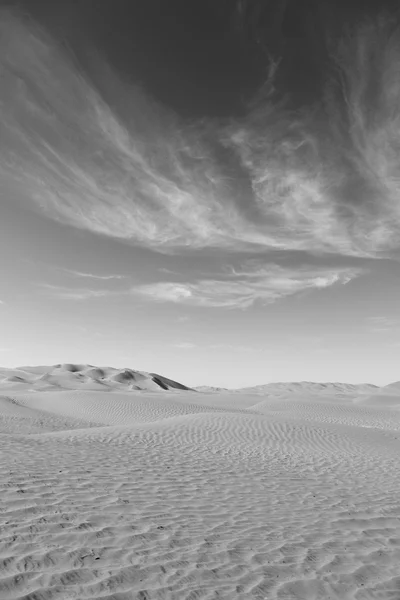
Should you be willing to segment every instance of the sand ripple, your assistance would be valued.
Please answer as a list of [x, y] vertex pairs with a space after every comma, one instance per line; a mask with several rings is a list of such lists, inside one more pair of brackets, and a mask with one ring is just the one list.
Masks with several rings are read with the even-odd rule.
[[95, 599], [122, 600], [273, 599], [288, 600], [398, 600], [400, 596], [400, 482], [398, 460], [400, 445], [400, 415], [395, 409], [314, 401], [276, 403], [235, 397], [233, 406], [212, 396], [136, 395], [82, 391], [22, 394], [0, 398], [0, 531], [0, 599], [5, 600], [84, 600]]

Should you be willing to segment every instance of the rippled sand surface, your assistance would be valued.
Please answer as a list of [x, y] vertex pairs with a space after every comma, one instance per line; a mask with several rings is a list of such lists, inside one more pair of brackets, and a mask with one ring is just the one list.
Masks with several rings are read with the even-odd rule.
[[122, 600], [272, 599], [299, 600], [400, 600], [400, 398], [391, 392], [389, 403], [384, 395], [323, 395], [295, 392], [274, 394], [212, 394], [183, 391], [157, 392], [94, 391], [90, 390], [31, 391], [10, 389], [0, 397], [0, 599], [5, 600], [95, 599]]

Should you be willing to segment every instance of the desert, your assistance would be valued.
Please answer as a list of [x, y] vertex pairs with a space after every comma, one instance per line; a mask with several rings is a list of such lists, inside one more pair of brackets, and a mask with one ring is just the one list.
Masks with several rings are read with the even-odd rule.
[[0, 549], [0, 600], [400, 600], [400, 0], [0, 0]]
[[1, 504], [1, 560], [0, 597], [5, 600], [93, 599], [249, 599], [337, 600], [396, 599], [400, 597], [400, 507], [399, 503], [400, 395], [397, 383], [387, 386], [298, 383], [260, 386], [246, 390], [198, 391], [157, 375], [130, 370], [78, 365], [1, 369]]

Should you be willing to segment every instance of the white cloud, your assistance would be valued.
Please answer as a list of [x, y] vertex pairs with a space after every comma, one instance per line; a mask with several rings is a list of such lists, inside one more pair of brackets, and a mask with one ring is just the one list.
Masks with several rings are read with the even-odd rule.
[[254, 347], [242, 345], [221, 343], [219, 344], [213, 344], [207, 347], [210, 349], [213, 350], [224, 350], [236, 352], [258, 352], [261, 350]]
[[181, 302], [185, 303], [185, 301], [190, 299], [193, 295], [192, 286], [188, 284], [179, 284], [167, 282], [162, 283], [146, 284], [145, 285], [137, 286], [132, 288], [132, 293], [137, 294], [151, 295], [154, 300], [177, 302]]
[[248, 346], [237, 344], [220, 343], [216, 344], [210, 344], [200, 345], [189, 342], [180, 342], [172, 345], [176, 348], [184, 350], [188, 350], [196, 348], [205, 351], [213, 350], [222, 351], [222, 350], [236, 352], [253, 352], [258, 351], [256, 348]]
[[40, 287], [43, 293], [50, 297], [67, 300], [75, 300], [77, 301], [110, 296], [117, 296], [127, 292], [121, 292], [110, 290], [95, 290], [87, 288], [69, 288], [64, 286], [60, 286], [48, 284], [41, 284]]
[[235, 272], [234, 276], [227, 280], [204, 279], [193, 283], [181, 284], [169, 282], [160, 282], [133, 287], [131, 293], [146, 297], [159, 302], [173, 302], [202, 307], [237, 308], [245, 309], [251, 306], [256, 302], [267, 304], [305, 290], [323, 289], [338, 283], [345, 284], [361, 274], [360, 269], [344, 268], [322, 268], [302, 267], [294, 269], [286, 269], [274, 264], [242, 273]]
[[[335, 49], [340, 82], [327, 87], [320, 105], [294, 114], [274, 100], [271, 81], [261, 105], [227, 127], [204, 123], [187, 126], [146, 97], [138, 88], [120, 82], [106, 65], [99, 65], [103, 70], [103, 82], [119, 111], [113, 109], [52, 38], [15, 13], [2, 9], [0, 15], [0, 69], [2, 74], [0, 128], [0, 173], [3, 180], [10, 179], [32, 205], [49, 217], [74, 226], [165, 252], [207, 247], [224, 248], [234, 251], [275, 249], [338, 253], [345, 255], [376, 257], [399, 246], [400, 216], [400, 163], [399, 154], [400, 86], [397, 66], [400, 60], [399, 34], [383, 21], [360, 26]], [[240, 179], [235, 181], [218, 158], [220, 145], [241, 163]], [[182, 299], [178, 287], [163, 287], [161, 293]], [[247, 187], [238, 184], [245, 179]]]
[[301, 266], [296, 268], [285, 268], [272, 263], [261, 267], [253, 262], [247, 262], [247, 268], [240, 271], [232, 269], [230, 275], [217, 279], [201, 279], [190, 283], [160, 282], [139, 285], [119, 290], [107, 289], [75, 288], [44, 283], [40, 285], [41, 291], [49, 297], [65, 300], [80, 301], [105, 297], [135, 296], [148, 298], [156, 302], [168, 302], [190, 306], [235, 309], [246, 309], [256, 303], [269, 304], [300, 292], [325, 289], [337, 283], [346, 284], [364, 271], [354, 268], [334, 268]]
[[86, 278], [98, 280], [117, 280], [126, 279], [126, 276], [122, 275], [115, 274], [107, 275], [99, 275], [90, 273], [86, 273], [78, 271], [67, 269], [61, 269], [65, 272], [75, 277]]
[[196, 346], [197, 345], [190, 342], [179, 342], [175, 344], [172, 345], [176, 348], [184, 350], [191, 349], [195, 348]]
[[187, 315], [180, 315], [182, 316], [178, 316], [177, 319], [178, 322], [182, 323], [190, 321], [190, 317]]
[[371, 316], [366, 319], [369, 331], [373, 333], [383, 333], [398, 334], [400, 331], [400, 317], [378, 316]]

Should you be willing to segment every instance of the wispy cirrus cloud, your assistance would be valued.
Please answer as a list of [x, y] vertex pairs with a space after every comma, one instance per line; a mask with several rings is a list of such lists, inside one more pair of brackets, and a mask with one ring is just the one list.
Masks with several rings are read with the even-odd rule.
[[180, 323], [184, 323], [190, 321], [190, 317], [187, 315], [179, 315], [176, 320]]
[[219, 350], [217, 351], [225, 350], [234, 352], [245, 353], [257, 352], [261, 349], [250, 346], [242, 345], [238, 344], [234, 344], [221, 343], [217, 344], [213, 344], [208, 346], [209, 349], [214, 350]]
[[189, 342], [178, 342], [172, 345], [174, 347], [181, 350], [188, 350], [196, 348], [197, 346], [196, 344]]
[[128, 278], [124, 275], [115, 274], [105, 275], [92, 274], [69, 269], [62, 269], [62, 271], [74, 277], [106, 281], [107, 280], [120, 280]]
[[176, 117], [155, 104], [138, 88], [124, 85], [104, 66], [109, 86], [115, 89], [114, 99], [117, 107], [130, 105], [130, 113], [123, 118], [120, 111], [113, 110], [49, 35], [14, 13], [3, 10], [0, 15], [0, 32], [3, 81], [0, 132], [7, 143], [1, 157], [3, 175], [8, 174], [30, 185], [32, 204], [51, 217], [78, 227], [153, 247], [225, 245], [231, 240], [245, 239], [244, 229], [251, 231], [233, 203], [229, 208], [230, 217], [227, 221], [227, 204], [232, 191], [217, 160], [213, 160], [213, 150], [207, 142], [208, 131], [194, 126], [184, 131]]
[[161, 282], [137, 286], [131, 289], [132, 294], [142, 296], [157, 302], [170, 302], [202, 307], [210, 307], [236, 309], [245, 309], [257, 302], [264, 304], [272, 303], [278, 300], [306, 290], [320, 290], [331, 286], [337, 283], [345, 284], [361, 274], [360, 269], [346, 268], [331, 268], [333, 269], [304, 267], [293, 269], [287, 269], [274, 264], [246, 272], [237, 272], [227, 280], [205, 279], [191, 283]]
[[[235, 309], [247, 309], [257, 302], [266, 305], [295, 294], [306, 291], [321, 290], [336, 284], [344, 285], [363, 274], [365, 270], [349, 267], [322, 267], [302, 266], [294, 268], [287, 268], [274, 264], [261, 265], [256, 261], [248, 261], [242, 270], [232, 269], [210, 279], [200, 279], [189, 282], [165, 281], [120, 288], [115, 287], [98, 289], [87, 287], [73, 287], [43, 283], [39, 285], [41, 293], [56, 299], [79, 301], [105, 297], [127, 297], [146, 298], [156, 302], [168, 302], [190, 306]], [[186, 315], [177, 319], [183, 322], [189, 320]]]
[[120, 291], [104, 289], [74, 288], [43, 283], [39, 286], [40, 292], [48, 297], [65, 300], [74, 300], [78, 301], [96, 298], [109, 297], [113, 296], [115, 297], [121, 295]]
[[373, 333], [389, 333], [398, 334], [400, 331], [400, 317], [378, 316], [371, 316], [366, 319], [368, 330]]
[[190, 350], [194, 349], [207, 350], [216, 350], [221, 351], [223, 350], [235, 352], [254, 352], [259, 350], [254, 347], [237, 344], [231, 344], [223, 343], [215, 344], [201, 345], [195, 344], [191, 342], [179, 342], [174, 344], [173, 343], [173, 347], [183, 350]]
[[[201, 122], [189, 126], [148, 98], [139, 88], [124, 83], [103, 63], [103, 86], [96, 87], [50, 35], [16, 12], [0, 10], [0, 67], [2, 72], [0, 130], [1, 139], [0, 166], [2, 179], [20, 187], [22, 197], [50, 218], [91, 231], [166, 252], [189, 248], [220, 247], [232, 251], [277, 249], [371, 257], [400, 248], [399, 159], [400, 86], [397, 69], [400, 59], [400, 32], [385, 18], [359, 24], [332, 49], [333, 63], [323, 96], [310, 108], [294, 111], [275, 99], [273, 69], [259, 101], [243, 119], [224, 124]], [[157, 292], [172, 297], [204, 297], [195, 289], [162, 286]], [[229, 156], [228, 164], [220, 159], [222, 147]], [[238, 296], [247, 296], [243, 286]]]

